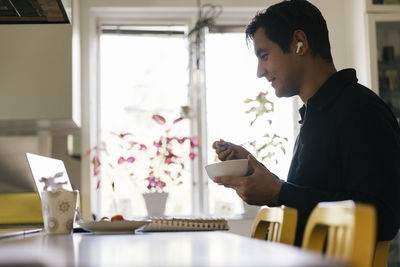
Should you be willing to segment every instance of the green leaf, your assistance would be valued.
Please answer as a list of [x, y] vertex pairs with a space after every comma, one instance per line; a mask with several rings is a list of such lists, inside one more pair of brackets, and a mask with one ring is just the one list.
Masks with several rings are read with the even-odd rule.
[[259, 151], [260, 151], [266, 148], [267, 146], [267, 144], [265, 144], [261, 146], [258, 150]]

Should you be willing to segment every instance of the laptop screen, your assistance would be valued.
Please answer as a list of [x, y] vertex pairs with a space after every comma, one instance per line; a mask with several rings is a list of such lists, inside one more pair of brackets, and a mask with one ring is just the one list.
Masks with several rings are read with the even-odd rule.
[[26, 155], [34, 180], [39, 196], [45, 190], [54, 190], [58, 189], [73, 190], [63, 161], [56, 159], [38, 155], [30, 153], [26, 153]]

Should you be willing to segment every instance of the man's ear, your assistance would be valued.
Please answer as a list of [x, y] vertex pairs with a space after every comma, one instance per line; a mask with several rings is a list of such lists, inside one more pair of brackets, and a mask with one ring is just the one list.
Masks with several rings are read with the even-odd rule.
[[297, 30], [295, 32], [294, 30], [291, 46], [291, 50], [292, 52], [297, 54], [298, 55], [304, 55], [308, 50], [309, 49], [307, 37], [303, 30]]

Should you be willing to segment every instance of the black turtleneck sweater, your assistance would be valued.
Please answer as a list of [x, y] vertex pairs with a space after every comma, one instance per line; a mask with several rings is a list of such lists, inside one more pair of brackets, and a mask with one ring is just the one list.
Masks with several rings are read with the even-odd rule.
[[367, 88], [357, 83], [355, 70], [347, 69], [338, 72], [329, 78], [299, 111], [301, 116], [301, 129], [296, 141], [294, 152], [287, 180], [282, 186], [279, 197], [279, 205], [286, 205], [298, 209], [298, 220], [295, 244], [300, 247], [306, 222], [312, 210], [318, 202], [326, 201], [353, 200], [357, 202], [370, 203], [376, 207], [378, 218], [378, 240], [392, 240], [398, 231], [400, 223], [400, 131], [398, 123], [388, 106], [373, 92]]

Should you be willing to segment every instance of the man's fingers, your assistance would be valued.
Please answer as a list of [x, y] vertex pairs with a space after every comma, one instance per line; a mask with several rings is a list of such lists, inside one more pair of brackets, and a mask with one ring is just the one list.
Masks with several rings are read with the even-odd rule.
[[230, 160], [234, 158], [235, 154], [233, 150], [231, 150], [231, 151], [225, 158], [226, 160]]
[[249, 166], [249, 170], [252, 174], [255, 170], [255, 169], [259, 168], [263, 168], [263, 166], [259, 163], [261, 162], [259, 162], [250, 154], [246, 157], [248, 158]]
[[[212, 148], [216, 149], [217, 148], [216, 145], [218, 142], [219, 141], [214, 141], [216, 142], [213, 142]], [[217, 153], [218, 153], [218, 152], [217, 151]]]
[[249, 153], [248, 158], [247, 156], [250, 166], [252, 166], [254, 168], [260, 165], [258, 161], [250, 154]]
[[218, 184], [223, 185], [226, 187], [236, 188], [236, 187], [240, 186], [241, 182], [241, 179], [243, 179], [243, 176], [242, 178], [238, 177], [226, 176], [218, 176], [213, 178], [213, 181]]
[[230, 147], [228, 148], [223, 151], [219, 153], [218, 154], [218, 158], [222, 161], [227, 160], [229, 155], [234, 152], [232, 150]]
[[230, 148], [224, 147], [222, 148], [216, 148], [216, 153], [218, 154], [222, 153], [228, 149]]
[[227, 142], [226, 142], [222, 139], [218, 140], [220, 141], [214, 141], [212, 147], [213, 148], [217, 150], [217, 154], [218, 153], [218, 149], [221, 148], [226, 149], [226, 147], [227, 147], [231, 144]]

